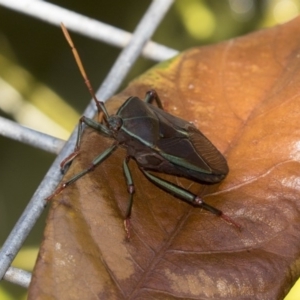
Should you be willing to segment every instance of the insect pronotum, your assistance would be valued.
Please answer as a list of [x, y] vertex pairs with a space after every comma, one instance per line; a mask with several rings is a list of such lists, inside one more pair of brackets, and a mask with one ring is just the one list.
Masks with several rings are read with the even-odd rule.
[[[147, 92], [144, 101], [136, 97], [130, 97], [122, 104], [115, 115], [109, 115], [103, 102], [98, 100], [87, 76], [78, 53], [66, 28], [61, 24], [63, 32], [71, 48], [80, 71], [97, 107], [99, 117], [98, 121], [82, 116], [79, 121], [79, 127], [75, 149], [61, 164], [61, 169], [65, 170], [67, 165], [69, 165], [80, 152], [80, 142], [84, 124], [92, 128], [105, 136], [116, 140], [112, 145], [93, 160], [90, 166], [60, 185], [46, 200], [51, 199], [72, 183], [91, 171], [108, 157], [118, 146], [127, 148], [127, 154], [123, 161], [123, 167], [129, 195], [129, 201], [124, 223], [128, 238], [130, 237], [130, 219], [135, 189], [128, 163], [130, 159], [134, 159], [139, 168], [146, 178], [160, 188], [191, 204], [202, 208], [224, 219], [229, 223], [240, 229], [240, 226], [220, 210], [204, 202], [202, 198], [181, 187], [159, 177], [148, 171], [164, 173], [187, 178], [202, 183], [217, 183], [224, 179], [228, 172], [227, 162], [223, 156], [209, 140], [192, 124], [184, 120], [174, 116], [164, 111], [161, 100], [154, 89]], [[154, 100], [158, 106], [151, 105]]]

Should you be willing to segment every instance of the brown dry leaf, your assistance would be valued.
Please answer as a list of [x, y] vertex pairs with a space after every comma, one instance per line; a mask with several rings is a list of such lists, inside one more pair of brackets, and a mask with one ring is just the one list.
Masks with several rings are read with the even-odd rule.
[[[300, 231], [300, 18], [286, 24], [212, 46], [197, 48], [187, 51], [171, 61], [151, 70], [136, 80], [124, 91], [109, 102], [108, 109], [113, 112], [130, 94], [143, 98], [146, 91], [153, 87], [157, 90], [167, 111], [195, 123], [199, 128], [227, 157], [231, 172], [220, 185], [204, 186], [175, 177], [175, 182], [205, 196], [206, 202], [220, 209], [240, 224], [242, 228], [240, 232], [216, 216], [181, 201], [156, 187], [141, 174], [134, 161], [130, 162], [136, 189], [132, 215], [131, 241], [127, 241], [123, 225], [123, 218], [128, 202], [128, 194], [122, 170], [122, 162], [126, 154], [125, 150], [119, 149], [93, 172], [79, 180], [54, 199], [45, 231], [45, 239], [42, 245], [30, 288], [29, 299], [266, 299], [282, 299], [299, 275]], [[84, 135], [81, 154], [74, 162], [66, 177], [70, 177], [89, 165], [90, 161], [110, 145], [111, 141], [88, 129]]]

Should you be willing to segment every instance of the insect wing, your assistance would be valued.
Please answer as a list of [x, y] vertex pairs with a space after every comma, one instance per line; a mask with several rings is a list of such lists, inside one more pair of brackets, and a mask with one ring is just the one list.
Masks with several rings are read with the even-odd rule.
[[229, 171], [226, 159], [224, 157], [212, 143], [196, 128], [192, 126], [188, 128], [189, 138], [197, 152], [201, 154], [202, 159], [206, 161], [207, 163], [213, 171], [213, 173], [222, 175], [227, 175], [228, 171]]
[[[193, 174], [191, 177], [197, 177], [197, 179], [201, 180], [217, 182], [224, 178], [228, 171], [227, 163], [224, 157], [210, 141], [192, 124], [184, 120], [171, 115], [166, 112], [155, 107], [153, 109], [159, 121], [160, 138], [157, 143], [157, 146], [160, 150], [160, 154], [165, 158], [182, 169], [186, 168], [188, 173]], [[213, 176], [209, 179], [210, 175], [219, 175], [219, 179]]]
[[[123, 119], [123, 125], [120, 131], [125, 133], [134, 140], [138, 140], [145, 147], [142, 152], [137, 152], [138, 144], [134, 141], [134, 149], [130, 148], [130, 154], [134, 156], [144, 168], [170, 174], [177, 175], [205, 182], [218, 182], [224, 178], [228, 172], [228, 167], [225, 159], [222, 155], [204, 135], [192, 124], [180, 118], [174, 116], [149, 103], [146, 103], [136, 97], [129, 97], [120, 108], [116, 114]], [[161, 157], [161, 160], [156, 156], [157, 151]], [[150, 151], [151, 148], [155, 152]]]
[[151, 107], [146, 103], [136, 97], [129, 97], [120, 108], [116, 114], [122, 118], [123, 122], [122, 130], [132, 137], [138, 140], [143, 144], [147, 146], [152, 148], [156, 144], [159, 137], [159, 122]]

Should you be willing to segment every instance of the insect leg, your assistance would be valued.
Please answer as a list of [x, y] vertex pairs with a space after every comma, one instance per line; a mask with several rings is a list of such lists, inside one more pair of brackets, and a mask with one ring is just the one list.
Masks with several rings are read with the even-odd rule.
[[135, 189], [132, 178], [130, 170], [128, 166], [128, 164], [130, 157], [128, 156], [124, 159], [123, 164], [123, 168], [126, 180], [128, 192], [129, 194], [129, 202], [126, 213], [124, 222], [125, 230], [127, 234], [128, 240], [130, 237], [130, 219], [133, 201], [133, 195], [135, 191]]
[[78, 179], [82, 177], [89, 172], [93, 170], [94, 170], [94, 168], [102, 162], [114, 151], [117, 146], [118, 145], [114, 144], [108, 148], [94, 159], [93, 160], [89, 167], [83, 170], [79, 173], [73, 176], [72, 178], [65, 182], [60, 185], [51, 195], [46, 198], [47, 201], [51, 200], [54, 196], [58, 195], [61, 191], [71, 184], [78, 180]]
[[155, 100], [157, 104], [160, 109], [163, 109], [163, 106], [161, 101], [157, 93], [154, 89], [147, 91], [146, 94], [144, 101], [147, 103], [151, 103]]
[[81, 138], [83, 130], [83, 123], [84, 123], [88, 126], [104, 134], [105, 135], [110, 136], [111, 134], [108, 128], [100, 123], [97, 122], [92, 119], [82, 116], [79, 121], [77, 136], [77, 138], [74, 151], [63, 160], [60, 165], [62, 172], [65, 172], [66, 169], [74, 159], [79, 153]]
[[229, 216], [225, 215], [222, 211], [206, 203], [198, 196], [185, 189], [178, 186], [166, 180], [164, 180], [142, 169], [141, 170], [146, 177], [152, 182], [159, 187], [168, 192], [169, 192], [178, 197], [197, 206], [201, 207], [206, 210], [216, 215], [221, 217], [227, 222], [233, 225], [239, 229], [241, 228], [239, 224], [232, 220]]

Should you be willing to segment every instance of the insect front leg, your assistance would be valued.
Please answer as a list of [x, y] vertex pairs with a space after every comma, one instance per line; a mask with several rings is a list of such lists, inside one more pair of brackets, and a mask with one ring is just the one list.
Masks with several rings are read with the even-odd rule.
[[84, 116], [82, 116], [79, 121], [77, 136], [77, 138], [74, 151], [63, 160], [60, 165], [62, 172], [64, 173], [67, 167], [78, 155], [80, 151], [79, 151], [81, 140], [82, 133], [84, 128], [83, 129], [83, 124], [85, 124], [90, 127], [108, 136], [112, 136], [108, 128], [104, 125]]
[[60, 185], [51, 195], [46, 198], [47, 201], [51, 200], [53, 197], [57, 195], [68, 186], [73, 183], [86, 174], [91, 171], [95, 169], [94, 168], [102, 162], [114, 151], [117, 146], [117, 144], [114, 144], [108, 148], [94, 159], [91, 163], [89, 167], [83, 170], [79, 173], [73, 176], [72, 178], [65, 182]]
[[126, 180], [128, 192], [129, 194], [129, 201], [126, 213], [124, 222], [125, 230], [127, 234], [128, 240], [130, 237], [130, 219], [133, 201], [133, 195], [135, 191], [135, 188], [133, 182], [132, 177], [128, 164], [130, 157], [128, 156], [124, 159], [123, 164], [123, 168]]
[[157, 93], [154, 89], [147, 91], [146, 94], [144, 101], [147, 103], [153, 103], [151, 102], [155, 101], [160, 109], [163, 109], [163, 106], [161, 101]]
[[152, 182], [159, 187], [166, 191], [171, 193], [176, 196], [196, 206], [198, 206], [220, 217], [221, 217], [227, 222], [236, 227], [240, 230], [241, 229], [240, 225], [233, 221], [230, 217], [226, 215], [220, 210], [204, 202], [201, 197], [198, 196], [185, 189], [178, 186], [166, 180], [164, 180], [142, 169], [141, 170], [146, 177]]

